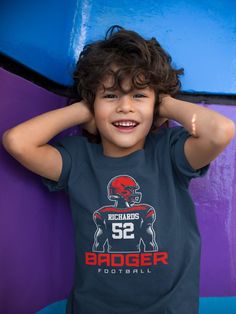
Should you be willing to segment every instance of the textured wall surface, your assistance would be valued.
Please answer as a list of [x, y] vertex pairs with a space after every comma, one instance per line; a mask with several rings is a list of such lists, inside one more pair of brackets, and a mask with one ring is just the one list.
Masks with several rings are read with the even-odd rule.
[[[74, 251], [73, 228], [68, 201], [62, 192], [51, 193], [42, 185], [40, 177], [26, 169], [5, 151], [1, 145], [1, 179], [2, 184], [0, 200], [0, 220], [1, 224], [0, 233], [0, 248], [1, 252], [0, 267], [0, 313], [15, 314], [32, 314], [37, 310], [57, 300], [66, 299], [72, 286], [74, 261]], [[196, 212], [202, 237], [201, 278], [201, 296], [232, 296], [236, 295], [236, 184], [236, 137], [223, 153], [213, 162], [206, 176], [191, 181], [190, 189], [196, 208]], [[65, 106], [66, 100], [50, 93], [22, 79], [3, 70], [0, 70], [0, 97], [1, 101], [0, 114], [2, 118], [1, 133], [11, 127], [44, 112]], [[229, 117], [236, 122], [236, 114], [235, 107], [215, 105], [207, 106]], [[62, 132], [60, 136], [76, 134], [79, 129], [73, 128]]]
[[231, 0], [225, 1], [218, 0], [212, 1], [190, 1], [178, 0], [158, 1], [154, 0], [144, 1], [135, 0], [131, 1], [123, 0], [116, 0], [112, 1], [100, 0], [96, 1], [86, 0], [59, 1], [55, 0], [45, 1], [36, 1], [23, 0], [19, 1], [5, 1], [1, 4], [0, 17], [0, 50], [31, 68], [53, 80], [66, 85], [72, 83], [71, 76], [76, 61], [84, 45], [92, 40], [102, 39], [108, 27], [114, 24], [118, 24], [126, 28], [135, 30], [147, 38], [156, 37], [173, 58], [174, 65], [185, 68], [185, 75], [182, 80], [184, 91], [203, 91], [217, 93], [236, 93], [236, 59], [235, 55], [236, 47], [236, 2]]

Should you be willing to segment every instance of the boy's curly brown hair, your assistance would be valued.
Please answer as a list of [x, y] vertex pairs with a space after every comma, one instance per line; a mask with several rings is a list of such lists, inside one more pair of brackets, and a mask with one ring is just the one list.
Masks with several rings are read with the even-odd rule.
[[[73, 88], [75, 98], [79, 99], [83, 99], [87, 102], [92, 113], [94, 112], [93, 105], [98, 87], [101, 86], [102, 82], [107, 75], [113, 75], [113, 83], [112, 89], [117, 89], [122, 91], [122, 81], [128, 77], [131, 79], [131, 89], [135, 88], [138, 89], [148, 86], [154, 89], [155, 95], [155, 102], [153, 122], [150, 132], [157, 129], [156, 123], [158, 116], [158, 110], [160, 102], [159, 94], [163, 93], [175, 96], [181, 88], [181, 83], [178, 76], [184, 74], [184, 68], [176, 69], [171, 65], [172, 59], [170, 55], [163, 49], [157, 40], [153, 37], [147, 41], [136, 32], [125, 29], [118, 25], [113, 25], [107, 31], [104, 40], [99, 40], [85, 45], [78, 59], [75, 70], [73, 74], [74, 84]], [[118, 70], [112, 72], [112, 65], [117, 66]]]

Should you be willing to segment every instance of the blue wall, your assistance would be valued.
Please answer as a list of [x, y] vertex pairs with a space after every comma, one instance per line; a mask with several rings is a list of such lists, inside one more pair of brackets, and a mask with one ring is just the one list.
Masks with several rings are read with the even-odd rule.
[[230, 94], [236, 94], [236, 1], [173, 1], [169, 0], [163, 2], [154, 0], [144, 1], [135, 0], [131, 1], [123, 0], [110, 1], [100, 0], [93, 1], [83, 0], [58, 1], [54, 0], [46, 1], [36, 1], [22, 0], [18, 2], [5, 2], [4, 7], [1, 11], [0, 26], [0, 51], [8, 55], [49, 78], [59, 83], [66, 85], [72, 84], [71, 77], [75, 63], [84, 45], [92, 40], [102, 39], [108, 27], [114, 24], [118, 24], [126, 28], [135, 30], [146, 38], [155, 37], [170, 54], [176, 67], [184, 67], [186, 75], [181, 78], [184, 91], [190, 91]]

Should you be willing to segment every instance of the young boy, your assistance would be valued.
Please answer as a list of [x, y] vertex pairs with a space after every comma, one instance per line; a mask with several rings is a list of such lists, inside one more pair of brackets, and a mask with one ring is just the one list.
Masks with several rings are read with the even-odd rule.
[[[105, 39], [86, 46], [80, 56], [74, 76], [77, 91], [82, 100], [66, 107], [48, 112], [20, 124], [4, 133], [3, 142], [7, 151], [26, 167], [41, 176], [44, 183], [50, 191], [65, 190], [69, 197], [76, 235], [76, 260], [74, 284], [67, 302], [67, 313], [86, 314], [197, 314], [199, 299], [200, 236], [196, 220], [194, 206], [188, 188], [191, 179], [205, 175], [212, 161], [227, 147], [236, 132], [233, 121], [216, 112], [188, 102], [178, 100], [173, 97], [179, 90], [180, 84], [178, 77], [184, 71], [172, 69], [170, 56], [163, 50], [155, 38], [146, 41], [139, 34], [119, 27], [116, 33], [113, 26], [107, 33]], [[92, 143], [84, 136], [67, 136], [49, 146], [48, 141], [63, 130], [79, 124], [97, 137], [96, 143]], [[159, 128], [169, 118], [183, 125], [170, 128]]]

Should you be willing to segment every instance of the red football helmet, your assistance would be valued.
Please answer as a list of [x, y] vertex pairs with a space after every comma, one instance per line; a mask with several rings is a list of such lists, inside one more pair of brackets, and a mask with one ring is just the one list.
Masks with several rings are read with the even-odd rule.
[[136, 192], [136, 190], [140, 188], [137, 182], [131, 177], [127, 175], [121, 175], [123, 176], [119, 176], [112, 178], [108, 184], [107, 188], [108, 194], [108, 199], [113, 201], [121, 198], [130, 204], [131, 203], [138, 203], [141, 201], [142, 193], [140, 192]]

